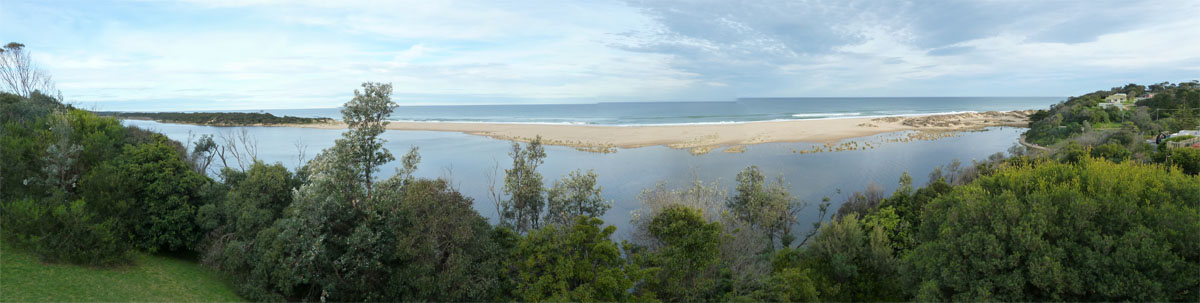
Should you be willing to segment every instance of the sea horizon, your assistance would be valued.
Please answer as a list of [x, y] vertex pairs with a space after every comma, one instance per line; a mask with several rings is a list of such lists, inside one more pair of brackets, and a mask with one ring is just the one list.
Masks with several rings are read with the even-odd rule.
[[[1027, 110], [1042, 109], [1065, 99], [1065, 97], [802, 97], [798, 98], [742, 98], [730, 101], [672, 101], [608, 102], [569, 104], [503, 104], [481, 105], [400, 105], [387, 120], [394, 122], [501, 123], [531, 124], [631, 126], [715, 124], [800, 120], [811, 120], [952, 114], [974, 112]], [[340, 107], [325, 108], [196, 110], [158, 111], [118, 111], [123, 112], [219, 112], [268, 113], [279, 116], [341, 119]]]

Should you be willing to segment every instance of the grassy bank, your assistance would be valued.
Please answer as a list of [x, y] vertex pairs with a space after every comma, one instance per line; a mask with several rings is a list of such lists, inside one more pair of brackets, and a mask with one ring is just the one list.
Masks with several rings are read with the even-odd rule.
[[43, 264], [35, 256], [7, 243], [0, 243], [0, 302], [90, 301], [189, 301], [218, 302], [245, 301], [234, 293], [230, 285], [215, 272], [189, 260], [138, 253], [134, 259], [134, 264], [112, 268], [100, 268], [63, 264]]

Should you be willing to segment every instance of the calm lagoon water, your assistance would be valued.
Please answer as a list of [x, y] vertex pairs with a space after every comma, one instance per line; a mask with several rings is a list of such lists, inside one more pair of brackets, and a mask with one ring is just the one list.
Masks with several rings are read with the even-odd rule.
[[[618, 235], [626, 235], [630, 212], [639, 207], [637, 194], [663, 180], [674, 187], [686, 186], [696, 177], [706, 182], [719, 181], [724, 188], [731, 189], [735, 175], [747, 166], [757, 165], [770, 177], [781, 173], [790, 184], [793, 195], [810, 203], [798, 228], [807, 229], [816, 218], [817, 204], [824, 195], [832, 198], [831, 211], [836, 210], [845, 195], [835, 193], [836, 188], [846, 192], [861, 191], [871, 182], [878, 183], [889, 193], [897, 188], [899, 176], [907, 171], [918, 185], [925, 183], [931, 170], [956, 158], [968, 163], [1011, 148], [1024, 128], [994, 127], [984, 131], [964, 132], [960, 136], [930, 141], [886, 143], [874, 149], [806, 154], [796, 154], [792, 151], [809, 149], [816, 144], [802, 143], [772, 143], [747, 146], [745, 153], [725, 153], [718, 150], [704, 155], [691, 155], [688, 151], [659, 146], [625, 149], [609, 154], [583, 152], [568, 147], [546, 146], [547, 159], [540, 169], [548, 184], [575, 169], [595, 169], [606, 199], [614, 200], [614, 206], [602, 219], [618, 228]], [[422, 159], [416, 176], [433, 178], [448, 176], [460, 191], [475, 199], [475, 209], [495, 222], [495, 206], [489, 198], [486, 174], [498, 163], [502, 169], [512, 164], [508, 154], [512, 143], [485, 137], [449, 132], [405, 131], [387, 131], [383, 136], [388, 142], [384, 145], [398, 158], [412, 146], [419, 146]], [[185, 141], [189, 135], [216, 134], [245, 130], [258, 141], [259, 158], [269, 163], [280, 162], [291, 168], [298, 167], [296, 142], [303, 144], [309, 158], [332, 145], [343, 131], [303, 128], [267, 127], [218, 127], [170, 124], [149, 121], [127, 120], [123, 123], [162, 132], [174, 140]], [[898, 136], [894, 133], [855, 139], [870, 142]], [[380, 170], [384, 178], [393, 172], [399, 161], [393, 161]]]

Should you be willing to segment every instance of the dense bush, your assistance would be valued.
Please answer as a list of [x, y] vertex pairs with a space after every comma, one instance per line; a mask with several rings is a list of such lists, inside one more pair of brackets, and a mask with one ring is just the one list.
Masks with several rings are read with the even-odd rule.
[[1200, 301], [1200, 293], [1196, 290], [1200, 277], [1191, 273], [1200, 272], [1200, 220], [1195, 198], [1200, 196], [1200, 183], [1196, 178], [1156, 167], [1133, 163], [1116, 164], [1084, 157], [1078, 164], [1048, 163], [1002, 170], [934, 199], [924, 210], [918, 237], [920, 244], [904, 258], [918, 300], [945, 301], [999, 300], [1004, 301]]
[[1097, 158], [1106, 159], [1113, 162], [1120, 162], [1128, 159], [1131, 155], [1130, 151], [1129, 151], [1120, 144], [1112, 143], [1107, 143], [1095, 147], [1091, 149], [1090, 154], [1092, 157]]
[[165, 136], [158, 135], [153, 143], [125, 146], [121, 154], [113, 161], [105, 162], [88, 172], [81, 181], [81, 196], [92, 203], [93, 211], [106, 217], [119, 219], [122, 229], [128, 231], [131, 240], [138, 247], [149, 251], [166, 250], [170, 251], [193, 248], [204, 232], [196, 221], [197, 210], [208, 201], [203, 190], [211, 180], [189, 168], [182, 157]]
[[3, 217], [3, 226], [10, 239], [14, 239], [18, 245], [26, 246], [47, 262], [66, 262], [91, 265], [109, 265], [128, 261], [130, 246], [120, 236], [115, 219], [101, 219], [88, 209], [84, 200], [78, 200], [68, 203], [48, 203], [26, 199], [6, 204], [2, 211]]
[[1154, 154], [1153, 159], [1156, 163], [1161, 163], [1170, 167], [1174, 167], [1187, 174], [1194, 175], [1200, 174], [1200, 149], [1186, 148], [1164, 148]]
[[632, 300], [632, 296], [628, 291], [639, 278], [638, 268], [626, 264], [616, 243], [609, 238], [617, 229], [611, 226], [603, 227], [600, 219], [580, 216], [570, 226], [549, 225], [533, 231], [521, 240], [514, 249], [511, 267], [516, 279], [513, 297], [520, 301], [581, 302], [600, 301], [611, 302]]
[[669, 206], [652, 219], [648, 227], [648, 232], [658, 244], [654, 247], [644, 248], [645, 251], [636, 250], [633, 258], [638, 265], [648, 269], [649, 273], [644, 284], [640, 285], [637, 289], [640, 294], [652, 294], [664, 302], [683, 302], [718, 301], [722, 299], [719, 285], [722, 281], [718, 278], [723, 270], [720, 255], [720, 246], [722, 235], [722, 227], [720, 223], [706, 221], [699, 210], [677, 204]]
[[[203, 183], [207, 179], [187, 169], [168, 169], [182, 164], [183, 160], [174, 148], [167, 148], [160, 156], [149, 156], [153, 146], [179, 146], [158, 134], [154, 144], [128, 145], [128, 132], [119, 122], [59, 104], [57, 100], [34, 92], [30, 98], [1, 95], [4, 109], [0, 153], [7, 161], [0, 168], [0, 199], [4, 213], [5, 236], [31, 248], [45, 260], [87, 264], [111, 264], [127, 260], [129, 249], [136, 246], [152, 250], [159, 248], [180, 249], [192, 245], [198, 232], [192, 222], [194, 214], [189, 211], [173, 212], [179, 208], [172, 204], [178, 201], [170, 192], [176, 190], [178, 178], [189, 179], [191, 183]], [[201, 201], [188, 201], [187, 209], [198, 205]], [[135, 187], [153, 187], [142, 191], [130, 191]]]

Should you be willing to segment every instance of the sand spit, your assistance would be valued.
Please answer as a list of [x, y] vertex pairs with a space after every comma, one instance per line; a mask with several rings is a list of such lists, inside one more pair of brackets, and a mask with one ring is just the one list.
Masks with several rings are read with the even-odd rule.
[[[720, 124], [699, 124], [631, 126], [572, 125], [501, 123], [409, 122], [391, 122], [387, 128], [391, 130], [448, 131], [489, 137], [503, 140], [527, 142], [540, 135], [545, 144], [571, 147], [591, 152], [614, 152], [619, 148], [631, 148], [660, 145], [689, 150], [692, 154], [703, 154], [721, 147], [731, 147], [730, 153], [743, 151], [746, 145], [782, 142], [801, 142], [826, 143], [834, 150], [860, 149], [860, 146], [836, 147], [837, 142], [847, 139], [900, 131], [920, 131], [927, 134], [937, 132], [975, 130], [991, 126], [1009, 126], [1026, 127], [1031, 110], [1002, 112], [993, 111], [921, 116], [899, 116], [895, 117], [773, 121]], [[278, 126], [332, 129], [345, 129], [344, 122], [285, 125]]]

